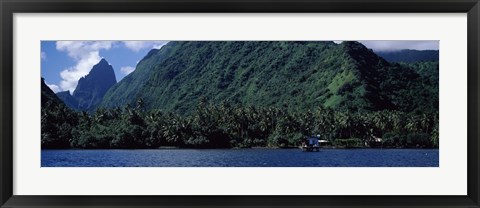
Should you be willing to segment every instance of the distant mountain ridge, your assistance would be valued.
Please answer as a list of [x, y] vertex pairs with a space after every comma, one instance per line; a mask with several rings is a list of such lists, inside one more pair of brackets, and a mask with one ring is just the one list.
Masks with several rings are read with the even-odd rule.
[[439, 51], [437, 50], [414, 50], [404, 49], [406, 50], [390, 51], [379, 51], [375, 52], [377, 55], [381, 57], [390, 62], [400, 62], [411, 63], [427, 61], [439, 61]]
[[76, 110], [87, 111], [94, 111], [103, 98], [105, 94], [113, 85], [117, 83], [115, 75], [113, 68], [105, 59], [101, 59], [100, 62], [93, 66], [89, 74], [79, 79], [78, 84], [73, 93], [73, 95], [70, 95], [69, 91], [60, 92], [56, 95], [68, 106]]
[[69, 91], [61, 91], [56, 93], [57, 97], [61, 99], [65, 104], [67, 106], [73, 109], [77, 109], [78, 107], [78, 101], [71, 95]]
[[388, 62], [357, 41], [345, 41], [340, 44], [327, 41], [173, 41], [158, 50], [153, 50], [137, 65], [136, 70], [112, 87], [106, 94], [99, 107], [108, 108], [121, 107], [128, 104], [133, 105], [139, 98], [143, 99], [145, 108], [187, 114], [194, 111], [201, 99], [214, 103], [228, 102], [235, 105], [250, 106], [282, 106], [292, 110], [306, 110], [318, 107], [329, 107], [334, 109], [354, 111], [373, 111], [391, 109], [406, 111], [438, 110], [438, 92], [426, 89], [439, 88], [418, 74], [414, 68]]

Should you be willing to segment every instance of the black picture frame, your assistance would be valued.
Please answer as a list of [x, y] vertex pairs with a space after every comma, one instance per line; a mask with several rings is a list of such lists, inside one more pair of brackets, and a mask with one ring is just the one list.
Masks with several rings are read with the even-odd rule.
[[[71, 0], [0, 0], [1, 20], [0, 46], [1, 50], [0, 61], [0, 114], [1, 118], [0, 135], [0, 203], [1, 207], [188, 207], [370, 207], [374, 206], [389, 207], [480, 207], [479, 196], [479, 130], [478, 126], [479, 110], [479, 65], [480, 5], [478, 0], [369, 0], [209, 0]], [[351, 196], [35, 196], [13, 195], [13, 152], [12, 148], [13, 140], [13, 111], [14, 107], [13, 98], [13, 23], [13, 14], [18, 13], [119, 13], [154, 13], [159, 12], [172, 13], [203, 12], [225, 12], [254, 13], [259, 12], [274, 13], [285, 12], [360, 13], [468, 13], [468, 157], [468, 194], [464, 196]]]

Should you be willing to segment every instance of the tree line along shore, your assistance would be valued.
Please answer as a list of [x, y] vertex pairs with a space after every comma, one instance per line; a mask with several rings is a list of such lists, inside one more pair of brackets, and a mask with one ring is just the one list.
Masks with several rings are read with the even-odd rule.
[[[63, 104], [57, 104], [53, 102], [46, 102], [41, 113], [41, 149], [66, 149], [70, 148], [89, 149], [154, 149], [164, 147], [191, 148], [241, 148], [262, 147], [281, 148], [298, 147], [304, 140], [306, 136], [320, 134], [322, 140], [326, 140], [334, 148], [354, 148], [371, 146], [389, 148], [438, 148], [439, 143], [438, 118], [438, 112], [407, 113], [399, 111], [389, 110], [370, 112], [354, 112], [333, 110], [329, 108], [321, 107], [306, 111], [296, 112], [287, 110], [281, 107], [255, 107], [235, 106], [225, 102], [217, 104], [209, 104], [201, 100], [194, 112], [188, 115], [181, 115], [173, 113], [166, 113], [159, 110], [144, 110], [142, 98], [133, 105], [128, 105], [122, 108], [100, 109], [93, 113], [73, 111]], [[382, 138], [380, 142], [374, 139]]]

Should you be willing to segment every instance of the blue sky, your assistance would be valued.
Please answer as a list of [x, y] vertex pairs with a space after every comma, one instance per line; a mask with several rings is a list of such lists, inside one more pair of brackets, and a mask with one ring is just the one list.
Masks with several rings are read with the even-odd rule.
[[69, 90], [72, 94], [79, 79], [88, 74], [92, 67], [104, 58], [113, 66], [117, 81], [119, 81], [128, 74], [134, 70], [137, 63], [153, 48], [159, 48], [168, 42], [166, 41], [41, 41], [41, 75], [45, 80], [46, 84], [55, 92], [64, 91]]
[[[45, 80], [46, 84], [55, 92], [64, 91], [69, 90], [72, 94], [79, 79], [88, 74], [92, 67], [104, 58], [113, 66], [116, 76], [117, 82], [134, 70], [137, 63], [153, 48], [160, 48], [169, 41], [41, 41], [41, 75]], [[391, 51], [405, 49], [427, 50], [428, 49], [439, 50], [439, 41], [360, 41], [361, 43], [375, 51]], [[342, 41], [334, 41], [338, 43]]]

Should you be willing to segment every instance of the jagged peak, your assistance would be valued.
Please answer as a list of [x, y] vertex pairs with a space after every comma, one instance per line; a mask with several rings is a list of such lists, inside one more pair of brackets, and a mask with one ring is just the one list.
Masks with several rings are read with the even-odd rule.
[[89, 110], [93, 110], [103, 97], [106, 91], [112, 86], [116, 83], [116, 79], [114, 70], [112, 65], [109, 64], [105, 58], [102, 58], [97, 64], [93, 66], [89, 73], [83, 77], [79, 79], [78, 83], [75, 89], [72, 94], [73, 98], [78, 102], [77, 109], [91, 111]]
[[[102, 58], [97, 64], [93, 66], [91, 70], [85, 77], [89, 75], [98, 73], [102, 73], [102, 74], [106, 72], [110, 73], [111, 72], [112, 73], [114, 74], [113, 66], [109, 64], [107, 60], [104, 58]], [[106, 69], [107, 71], [105, 71]]]
[[103, 58], [99, 61], [100, 62], [95, 65], [110, 65], [106, 59], [104, 58]]
[[108, 62], [105, 58], [102, 58], [98, 63], [93, 66], [89, 73], [83, 76], [79, 79], [79, 81], [84, 79], [93, 73], [97, 73], [101, 70], [107, 69], [108, 70], [112, 71], [114, 73], [113, 67]]

